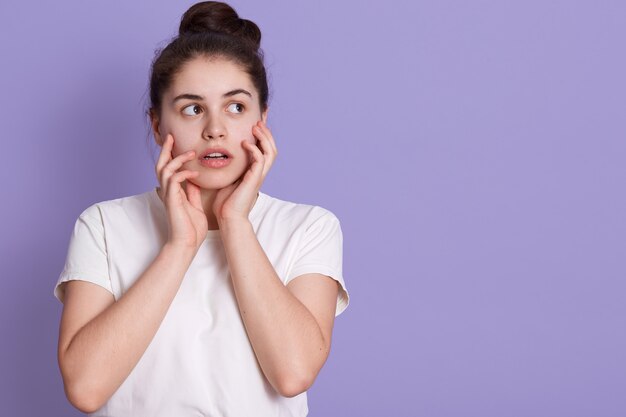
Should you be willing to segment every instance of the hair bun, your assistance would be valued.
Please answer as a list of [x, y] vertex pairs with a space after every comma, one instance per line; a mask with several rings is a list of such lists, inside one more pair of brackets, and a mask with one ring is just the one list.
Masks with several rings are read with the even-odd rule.
[[225, 3], [214, 1], [203, 1], [195, 4], [188, 9], [182, 17], [179, 29], [179, 37], [185, 34], [204, 33], [209, 32], [225, 34], [241, 38], [252, 44], [257, 49], [260, 47], [261, 33], [257, 25], [253, 22], [247, 19], [241, 19], [233, 8]]

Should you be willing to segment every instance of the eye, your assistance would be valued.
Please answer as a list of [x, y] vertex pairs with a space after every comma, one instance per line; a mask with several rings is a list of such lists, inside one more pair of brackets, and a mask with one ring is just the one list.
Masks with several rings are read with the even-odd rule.
[[199, 114], [201, 111], [201, 109], [199, 105], [193, 104], [194, 105], [190, 105], [183, 108], [182, 112], [187, 115], [192, 116]]
[[232, 113], [242, 113], [244, 110], [244, 106], [240, 103], [231, 103], [227, 108], [228, 111]]

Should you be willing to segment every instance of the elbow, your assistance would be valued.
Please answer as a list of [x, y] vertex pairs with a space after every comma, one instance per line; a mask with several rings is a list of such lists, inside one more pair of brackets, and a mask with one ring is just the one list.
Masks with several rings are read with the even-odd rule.
[[105, 402], [105, 400], [93, 390], [83, 384], [75, 384], [65, 383], [65, 391], [68, 401], [77, 409], [84, 413], [93, 413], [99, 409]]
[[328, 356], [329, 350], [319, 349], [322, 354], [314, 363], [294, 362], [287, 369], [283, 369], [283, 373], [275, 381], [274, 387], [281, 396], [291, 398], [305, 392], [312, 386], [325, 362]]
[[94, 378], [90, 378], [72, 373], [68, 371], [67, 363], [59, 361], [65, 394], [69, 402], [77, 409], [84, 413], [93, 413], [103, 406], [107, 399], [101, 394], [102, 390], [94, 384]]
[[314, 381], [315, 377], [314, 376], [294, 375], [293, 376], [281, 378], [276, 385], [276, 390], [281, 396], [290, 398], [298, 395], [308, 390], [312, 385]]

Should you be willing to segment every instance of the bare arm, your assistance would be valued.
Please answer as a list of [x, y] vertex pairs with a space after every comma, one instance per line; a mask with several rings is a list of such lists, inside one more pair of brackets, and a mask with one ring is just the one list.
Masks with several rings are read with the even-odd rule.
[[332, 329], [338, 290], [337, 282], [330, 278], [313, 274], [306, 274], [291, 281], [288, 288], [281, 281], [258, 241], [251, 224], [245, 221], [223, 222], [220, 227], [238, 305], [249, 338], [261, 367], [268, 380], [281, 395], [291, 397], [301, 393], [311, 386], [326, 360], [330, 350]]
[[156, 258], [128, 291], [116, 303], [109, 292], [93, 284], [80, 281], [71, 281], [66, 284], [65, 302], [61, 322], [58, 351], [58, 358], [67, 396], [71, 403], [83, 412], [93, 412], [102, 406], [130, 374], [156, 333], [170, 305], [195, 254], [195, 250], [166, 244]]
[[75, 281], [66, 284], [65, 304], [61, 321], [58, 351], [58, 358], [67, 396], [71, 403], [84, 412], [95, 411], [105, 403], [129, 375], [151, 342], [166, 314], [199, 247], [207, 234], [207, 219], [202, 209], [199, 188], [190, 186], [184, 191], [181, 184], [187, 178], [197, 176], [197, 172], [186, 170], [178, 171], [184, 162], [193, 158], [193, 153], [189, 152], [173, 157], [172, 150], [174, 139], [170, 133], [164, 143], [155, 132], [163, 146], [156, 167], [156, 173], [162, 188], [162, 198], [168, 214], [169, 239], [154, 260], [126, 293], [116, 303], [110, 293], [90, 283]]
[[263, 372], [274, 389], [283, 396], [292, 397], [308, 389], [313, 383], [329, 354], [338, 290], [337, 282], [329, 277], [318, 274], [307, 274], [294, 278], [286, 287], [278, 276], [257, 238], [249, 219], [249, 215], [261, 185], [278, 152], [270, 130], [262, 119], [251, 129], [258, 141], [255, 146], [244, 141], [240, 144], [251, 153], [252, 162], [248, 170], [239, 181], [218, 191], [212, 207], [217, 219], [229, 266], [235, 294], [240, 312], [250, 341]]

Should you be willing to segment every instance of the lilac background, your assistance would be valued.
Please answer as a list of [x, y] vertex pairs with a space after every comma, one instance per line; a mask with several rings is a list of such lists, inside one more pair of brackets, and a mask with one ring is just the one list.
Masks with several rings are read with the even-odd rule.
[[[332, 353], [309, 394], [310, 416], [626, 416], [626, 196], [625, 4], [618, 1], [485, 1], [303, 2], [239, 0], [232, 3], [243, 16], [256, 21], [262, 28], [272, 91], [270, 121], [280, 154], [262, 190], [283, 199], [321, 205], [334, 211], [341, 220], [345, 243], [344, 273], [352, 304], [336, 321]], [[0, 416], [80, 416], [65, 399], [55, 358], [61, 306], [51, 293], [64, 261], [71, 230], [78, 214], [91, 203], [146, 191], [156, 184], [144, 113], [149, 65], [155, 48], [174, 35], [180, 15], [192, 1], [118, 1], [98, 2], [61, 0], [56, 2], [4, 2], [0, 3], [0, 118], [4, 147], [1, 250], [4, 275], [0, 302]]]

